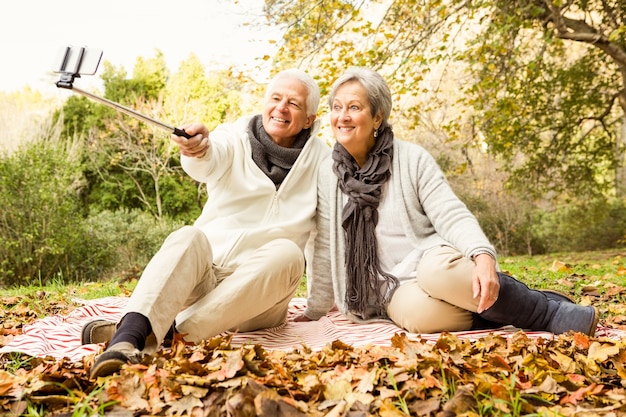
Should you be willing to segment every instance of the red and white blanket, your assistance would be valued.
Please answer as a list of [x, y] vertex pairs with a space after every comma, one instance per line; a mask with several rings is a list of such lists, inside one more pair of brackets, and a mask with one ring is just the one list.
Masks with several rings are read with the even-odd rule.
[[[336, 340], [355, 346], [374, 345], [389, 346], [393, 335], [397, 333], [406, 333], [409, 338], [437, 341], [441, 334], [416, 334], [410, 333], [388, 322], [379, 322], [364, 324], [352, 323], [337, 311], [333, 311], [318, 321], [308, 322], [295, 322], [291, 319], [296, 315], [303, 312], [306, 306], [306, 299], [294, 298], [290, 305], [288, 319], [283, 325], [274, 328], [251, 332], [233, 334], [231, 343], [235, 346], [252, 343], [261, 345], [267, 350], [290, 350], [303, 344], [314, 350], [319, 350]], [[118, 321], [123, 314], [128, 298], [118, 297], [109, 297], [94, 300], [82, 301], [83, 305], [66, 316], [57, 315], [44, 318], [24, 327], [23, 334], [16, 337], [0, 349], [0, 353], [20, 352], [37, 357], [51, 356], [57, 359], [68, 358], [73, 361], [81, 361], [84, 356], [100, 353], [104, 345], [93, 344], [81, 345], [80, 337], [83, 325], [95, 319]], [[520, 330], [510, 326], [484, 331], [453, 332], [460, 338], [475, 340], [492, 333], [506, 336], [511, 335]], [[626, 337], [626, 331], [599, 327], [595, 336], [617, 339]], [[552, 338], [553, 334], [544, 332], [527, 332], [528, 337], [537, 337]]]

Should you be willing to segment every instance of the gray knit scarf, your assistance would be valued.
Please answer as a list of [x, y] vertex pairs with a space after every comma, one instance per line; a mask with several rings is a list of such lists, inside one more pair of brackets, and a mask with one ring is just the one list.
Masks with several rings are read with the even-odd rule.
[[294, 164], [311, 133], [311, 129], [303, 129], [298, 135], [291, 148], [283, 147], [275, 143], [267, 133], [263, 127], [261, 115], [256, 115], [250, 120], [248, 128], [253, 160], [256, 164], [273, 182], [278, 189]]
[[349, 199], [343, 208], [342, 223], [346, 240], [345, 261], [347, 276], [346, 301], [349, 311], [365, 319], [376, 317], [386, 317], [386, 308], [399, 282], [397, 278], [381, 270], [378, 254], [375, 230], [378, 220], [378, 208], [384, 183], [390, 178], [393, 149], [393, 133], [390, 126], [380, 131], [374, 146], [371, 150], [364, 166], [360, 168], [354, 159], [340, 143], [336, 142], [332, 153], [334, 174], [338, 177], [340, 189]]

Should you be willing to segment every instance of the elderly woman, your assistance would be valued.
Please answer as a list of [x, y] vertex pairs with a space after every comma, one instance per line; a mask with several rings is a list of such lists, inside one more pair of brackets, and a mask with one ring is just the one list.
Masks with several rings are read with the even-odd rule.
[[335, 306], [353, 320], [389, 319], [409, 332], [424, 333], [475, 329], [477, 321], [492, 325], [512, 325], [525, 329], [558, 333], [573, 331], [594, 335], [599, 314], [594, 307], [577, 305], [569, 298], [554, 292], [532, 290], [512, 277], [497, 271], [496, 254], [474, 216], [453, 192], [433, 157], [419, 145], [397, 140], [388, 121], [392, 105], [391, 93], [384, 79], [376, 72], [366, 68], [350, 68], [335, 82], [329, 97], [331, 124], [336, 141], [331, 158], [321, 166], [318, 181], [317, 237], [310, 253], [307, 273], [309, 288], [307, 308], [297, 321], [317, 320]]

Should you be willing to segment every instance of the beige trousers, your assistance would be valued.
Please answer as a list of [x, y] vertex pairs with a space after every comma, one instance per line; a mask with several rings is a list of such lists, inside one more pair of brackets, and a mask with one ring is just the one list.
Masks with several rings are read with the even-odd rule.
[[396, 290], [388, 307], [387, 312], [391, 320], [401, 327], [411, 332], [418, 333], [435, 333], [443, 331], [458, 331], [469, 330], [472, 325], [472, 312], [476, 312], [478, 305], [478, 299], [473, 298], [472, 285], [472, 273], [475, 265], [472, 260], [464, 256], [454, 248], [446, 246], [442, 246], [430, 250], [425, 253], [418, 266], [416, 274], [416, 280], [404, 284]]
[[231, 271], [225, 271], [213, 265], [213, 256], [210, 244], [203, 232], [191, 226], [186, 226], [170, 234], [159, 250], [146, 267], [139, 282], [130, 299], [126, 312], [139, 312], [149, 319], [153, 332], [146, 342], [145, 352], [154, 351], [161, 343], [170, 326], [176, 321], [176, 328], [188, 342], [196, 342], [213, 337], [227, 330], [249, 331], [281, 325], [286, 318], [289, 303], [293, 296], [304, 271], [304, 257], [300, 248], [290, 240], [284, 239], [274, 240], [259, 248], [244, 263]]

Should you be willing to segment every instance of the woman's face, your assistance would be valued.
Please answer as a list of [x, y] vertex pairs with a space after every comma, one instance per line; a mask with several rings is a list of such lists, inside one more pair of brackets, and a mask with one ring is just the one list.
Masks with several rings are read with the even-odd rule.
[[367, 92], [359, 81], [349, 81], [338, 88], [331, 105], [331, 126], [336, 140], [343, 145], [346, 149], [355, 159], [361, 167], [367, 159], [367, 155], [375, 143], [374, 132], [380, 125], [382, 121], [382, 115], [372, 116]]

